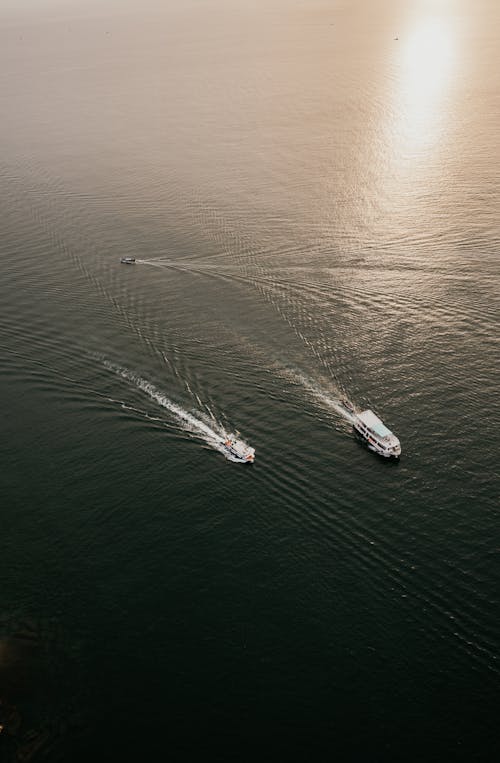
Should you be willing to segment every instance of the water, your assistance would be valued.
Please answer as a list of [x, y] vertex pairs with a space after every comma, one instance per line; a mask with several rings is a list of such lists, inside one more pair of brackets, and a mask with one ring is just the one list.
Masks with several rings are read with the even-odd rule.
[[[2, 374], [2, 602], [0, 612], [1, 753], [7, 762], [19, 754], [34, 760], [184, 759], [490, 761], [496, 757], [499, 664], [498, 467], [499, 164], [497, 159], [500, 13], [495, 2], [306, 2], [302, 0], [90, 3], [22, 2], [2, 4], [0, 35], [2, 265], [0, 331]], [[374, 409], [403, 442], [400, 463], [380, 461], [355, 439], [339, 398]], [[226, 459], [218, 437], [234, 431], [257, 452], [250, 468]], [[135, 268], [119, 265], [122, 256], [136, 256]]]

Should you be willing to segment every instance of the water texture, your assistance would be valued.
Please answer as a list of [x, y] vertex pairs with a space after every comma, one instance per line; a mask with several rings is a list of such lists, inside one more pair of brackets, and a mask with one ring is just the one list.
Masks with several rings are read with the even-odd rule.
[[[443, 2], [259, 0], [80, 2], [20, 0], [0, 8], [0, 207], [1, 211], [0, 348], [2, 403], [0, 672], [1, 760], [193, 760], [492, 761], [498, 757], [499, 609], [498, 512], [500, 163], [498, 159], [500, 7], [490, 0]], [[347, 396], [361, 409], [371, 407], [401, 440], [403, 454], [398, 464], [378, 458], [353, 437], [351, 418], [338, 402]], [[231, 431], [257, 450], [255, 465], [232, 464], [220, 441]], [[135, 267], [119, 265], [125, 255], [137, 258]]]

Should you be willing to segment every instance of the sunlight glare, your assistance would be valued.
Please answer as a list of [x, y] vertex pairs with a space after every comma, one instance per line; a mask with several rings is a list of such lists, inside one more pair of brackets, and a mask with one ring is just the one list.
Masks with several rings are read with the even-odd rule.
[[439, 114], [439, 109], [451, 77], [454, 55], [452, 33], [449, 25], [437, 17], [429, 17], [418, 24], [409, 35], [402, 52], [401, 103], [403, 109], [404, 131], [413, 146], [431, 143], [436, 138], [435, 129]]

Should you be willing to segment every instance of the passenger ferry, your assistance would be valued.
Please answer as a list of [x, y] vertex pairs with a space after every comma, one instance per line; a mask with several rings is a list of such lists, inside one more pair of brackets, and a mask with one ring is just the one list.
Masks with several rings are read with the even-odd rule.
[[223, 442], [223, 444], [227, 451], [238, 461], [246, 463], [253, 463], [255, 459], [255, 449], [246, 445], [243, 441], [239, 440], [233, 435], [229, 434]]
[[399, 439], [388, 429], [372, 410], [368, 409], [359, 413], [354, 413], [354, 418], [353, 425], [354, 429], [366, 442], [369, 449], [386, 458], [398, 458], [401, 454], [401, 447]]

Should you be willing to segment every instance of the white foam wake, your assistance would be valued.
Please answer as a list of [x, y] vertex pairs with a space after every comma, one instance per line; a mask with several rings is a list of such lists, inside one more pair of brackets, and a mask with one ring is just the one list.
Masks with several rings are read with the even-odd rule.
[[340, 415], [349, 422], [352, 423], [355, 421], [355, 417], [342, 405], [341, 396], [336, 396], [327, 392], [316, 383], [299, 372], [289, 369], [279, 372], [285, 376], [296, 384], [304, 388], [311, 397], [317, 401], [324, 407], [335, 410]]
[[[191, 413], [172, 401], [151, 383], [134, 373], [107, 360], [102, 360], [103, 364], [106, 368], [130, 383], [143, 392], [152, 400], [171, 413], [183, 430], [201, 439], [211, 447], [220, 452], [230, 461], [238, 462], [242, 460], [229, 453], [223, 442], [232, 437], [217, 420], [210, 420], [210, 425], [204, 421], [202, 412]], [[245, 448], [250, 448], [241, 438], [240, 441]]]

